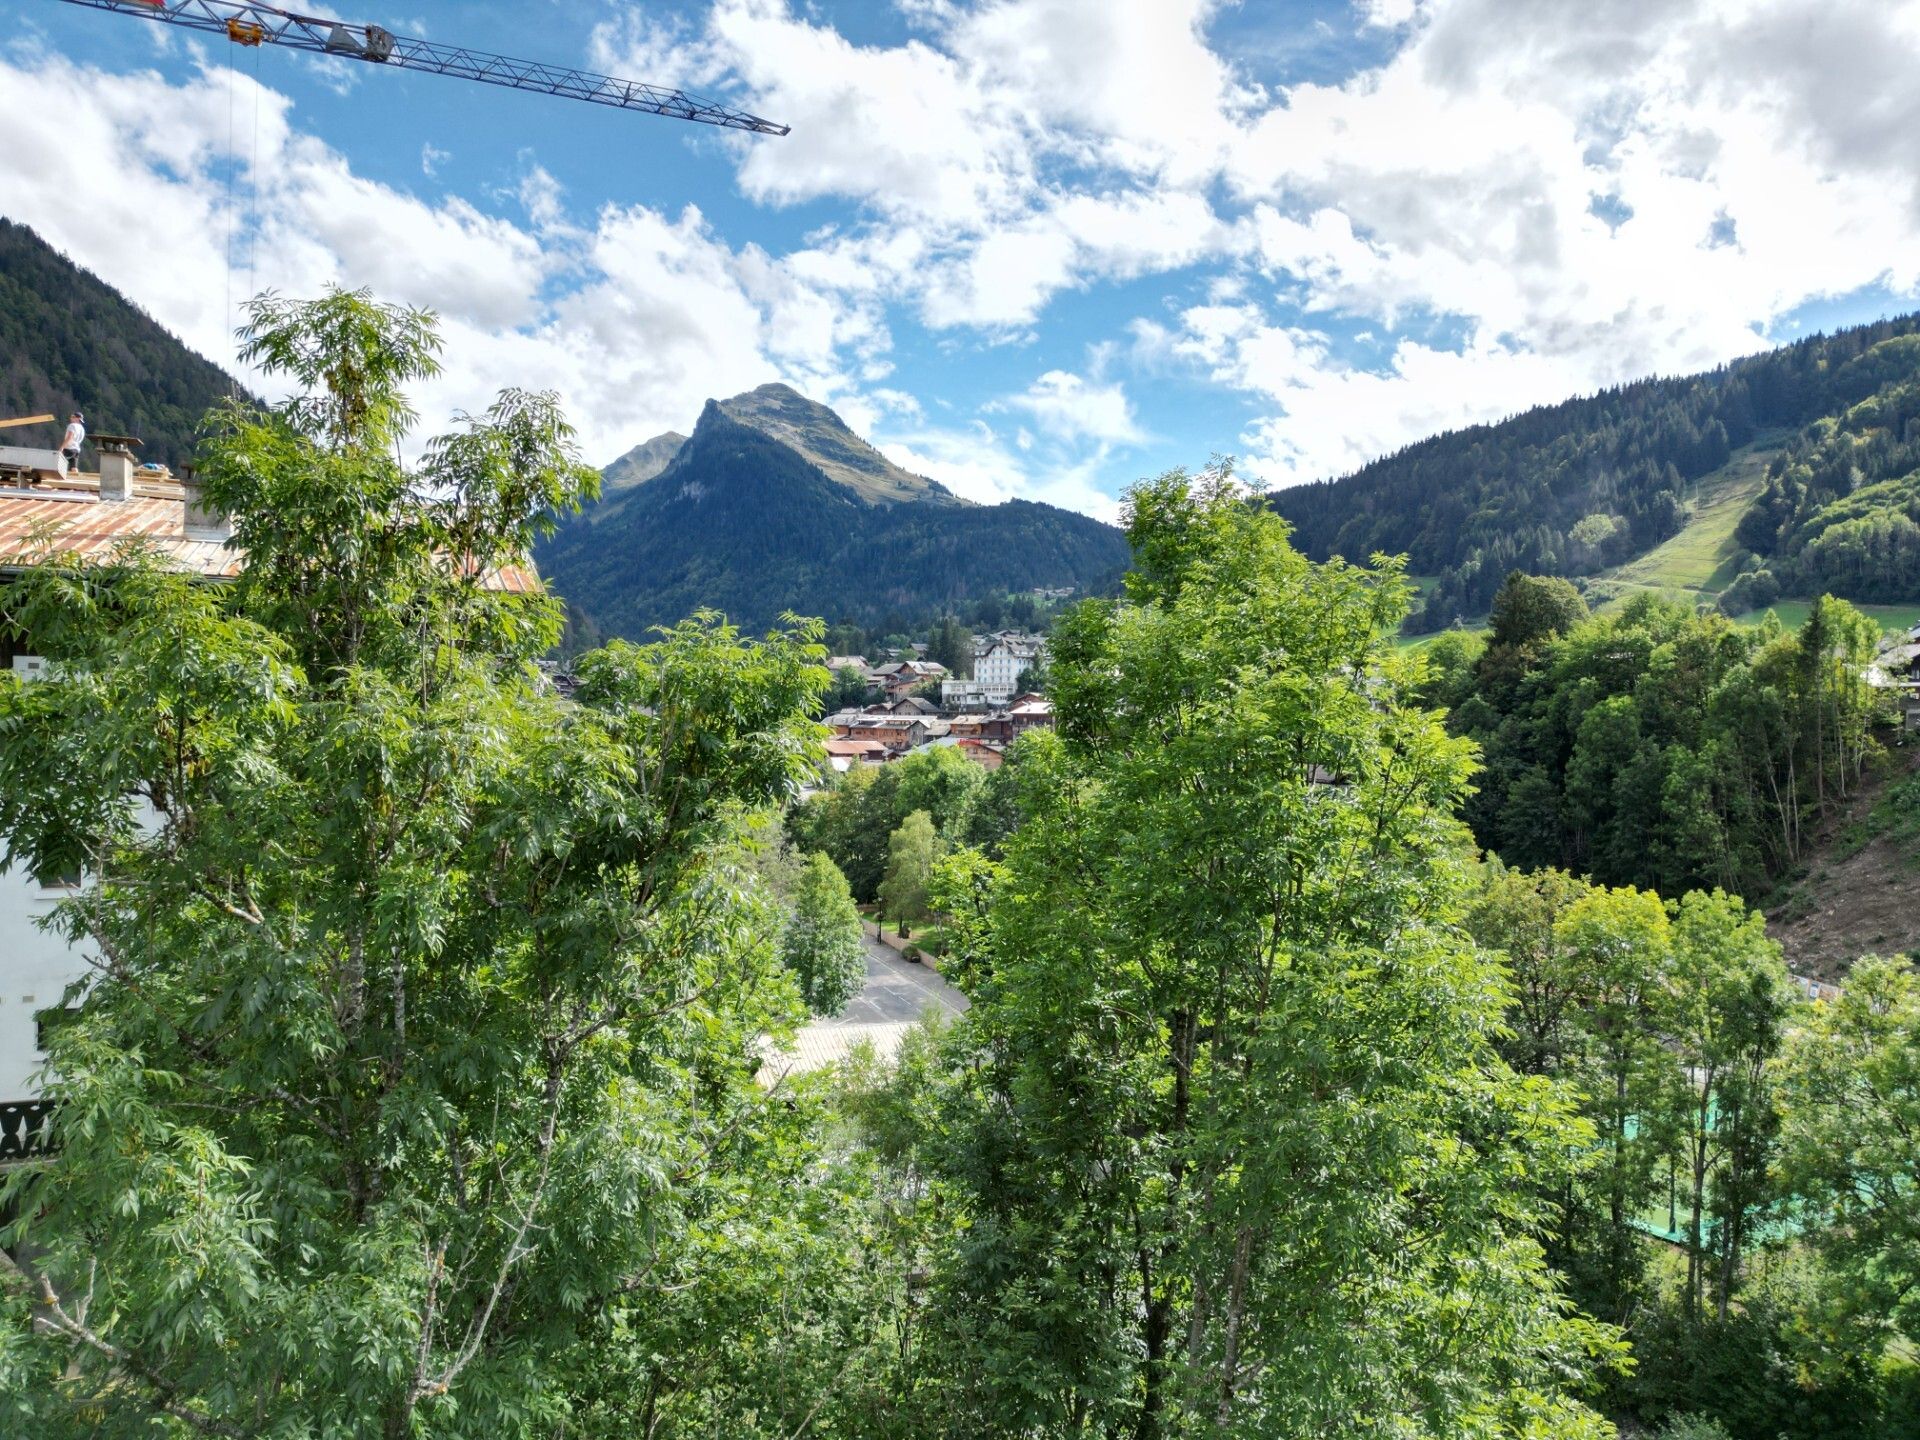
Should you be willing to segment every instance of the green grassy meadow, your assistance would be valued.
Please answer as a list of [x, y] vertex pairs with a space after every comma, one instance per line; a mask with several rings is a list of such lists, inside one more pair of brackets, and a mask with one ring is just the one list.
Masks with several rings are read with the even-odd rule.
[[1593, 577], [1588, 596], [1598, 610], [1621, 602], [1642, 591], [1688, 594], [1704, 602], [1718, 595], [1735, 577], [1739, 547], [1734, 537], [1739, 520], [1764, 487], [1767, 465], [1778, 448], [1778, 441], [1767, 441], [1743, 448], [1720, 470], [1702, 479], [1695, 489], [1688, 523], [1675, 535], [1642, 556]]
[[[1589, 605], [1598, 613], [1615, 609], [1637, 594], [1653, 592], [1709, 606], [1735, 577], [1740, 547], [1734, 537], [1740, 518], [1765, 486], [1766, 468], [1781, 444], [1778, 436], [1770, 436], [1736, 452], [1725, 467], [1702, 479], [1694, 489], [1688, 522], [1681, 531], [1645, 554], [1589, 578], [1584, 588]], [[1888, 630], [1902, 630], [1920, 621], [1920, 601], [1901, 605], [1855, 605]], [[1770, 609], [1789, 631], [1797, 630], [1808, 619], [1812, 598], [1778, 600]], [[1399, 636], [1399, 649], [1414, 649], [1431, 642], [1436, 635]], [[1757, 611], [1737, 618], [1736, 625], [1760, 625], [1768, 611]], [[1409, 577], [1423, 592], [1435, 582], [1430, 577]], [[1466, 623], [1465, 629], [1484, 629], [1483, 617]]]

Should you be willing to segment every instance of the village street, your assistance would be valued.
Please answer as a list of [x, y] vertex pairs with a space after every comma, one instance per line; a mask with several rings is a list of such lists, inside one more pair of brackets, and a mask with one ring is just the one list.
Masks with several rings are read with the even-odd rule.
[[883, 1059], [896, 1052], [904, 1035], [930, 1007], [947, 1018], [968, 1009], [966, 997], [926, 965], [906, 962], [899, 954], [868, 935], [862, 935], [867, 957], [867, 978], [863, 989], [840, 1016], [813, 1020], [797, 1035], [794, 1054], [773, 1057], [768, 1069], [768, 1078], [818, 1069], [845, 1058], [855, 1044], [866, 1040]]

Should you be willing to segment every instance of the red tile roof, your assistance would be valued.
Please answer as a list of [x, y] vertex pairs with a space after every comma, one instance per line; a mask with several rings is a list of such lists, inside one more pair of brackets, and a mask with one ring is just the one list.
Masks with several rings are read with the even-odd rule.
[[[23, 568], [48, 553], [106, 562], [122, 544], [139, 540], [172, 567], [211, 578], [229, 578], [239, 573], [245, 555], [211, 532], [186, 529], [184, 495], [178, 485], [138, 484], [134, 497], [122, 502], [102, 502], [88, 489], [39, 488], [32, 492], [0, 488], [0, 570]], [[512, 594], [536, 593], [544, 587], [530, 563], [493, 570], [486, 582], [489, 589]]]

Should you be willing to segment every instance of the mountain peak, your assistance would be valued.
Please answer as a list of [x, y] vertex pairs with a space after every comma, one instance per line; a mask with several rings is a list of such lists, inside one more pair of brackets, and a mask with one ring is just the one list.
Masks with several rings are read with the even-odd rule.
[[619, 491], [632, 488], [660, 473], [676, 456], [688, 437], [670, 429], [641, 443], [602, 470], [603, 495], [610, 496]]
[[771, 382], [727, 399], [708, 402], [731, 420], [755, 430], [793, 450], [837, 484], [853, 490], [862, 500], [876, 505], [916, 501], [946, 504], [965, 504], [936, 482], [898, 467], [857, 434], [830, 407], [810, 399], [785, 383]]

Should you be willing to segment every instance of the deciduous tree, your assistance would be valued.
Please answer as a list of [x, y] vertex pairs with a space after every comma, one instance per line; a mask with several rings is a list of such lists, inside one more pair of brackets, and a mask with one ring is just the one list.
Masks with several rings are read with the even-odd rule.
[[[735, 1254], [756, 1281], [781, 1273], [743, 1258], [808, 1206], [807, 1117], [768, 1103], [753, 1079], [761, 1039], [798, 1019], [763, 919], [713, 860], [736, 808], [778, 799], [812, 770], [818, 651], [803, 628], [748, 644], [713, 616], [686, 622], [645, 648], [618, 643], [581, 661], [577, 704], [547, 692], [533, 663], [560, 631], [554, 603], [487, 583], [595, 484], [550, 396], [510, 392], [403, 469], [394, 446], [411, 417], [403, 386], [434, 368], [432, 318], [340, 292], [312, 304], [270, 299], [252, 306], [247, 354], [295, 382], [296, 396], [270, 411], [226, 410], [202, 453], [202, 477], [247, 559], [236, 585], [204, 586], [130, 551], [104, 567], [50, 562], [10, 584], [0, 604], [49, 659], [48, 679], [0, 683], [0, 822], [14, 866], [84, 863], [87, 881], [56, 918], [92, 971], [52, 1049], [55, 1155], [6, 1179], [9, 1249], [27, 1258], [31, 1296], [8, 1309], [0, 1360], [9, 1434], [553, 1436], [576, 1410], [570, 1374], [616, 1375], [618, 1356], [658, 1356], [655, 1404], [670, 1404], [711, 1355], [716, 1292], [686, 1288], [685, 1256]], [[760, 1292], [752, 1308], [795, 1335], [822, 1322], [795, 1293], [791, 1313]], [[759, 1396], [790, 1433], [813, 1401], [788, 1390]]]
[[1832, 1309], [1857, 1337], [1877, 1350], [1902, 1337], [1910, 1345], [1920, 1338], [1920, 1133], [1920, 978], [1906, 960], [1868, 956], [1855, 964], [1839, 997], [1819, 1005], [1789, 1039], [1781, 1068], [1784, 1181], [1809, 1206], [1809, 1237], [1834, 1279]]
[[941, 841], [926, 810], [916, 810], [905, 818], [889, 839], [887, 872], [880, 888], [882, 913], [893, 921], [904, 936], [907, 925], [921, 922], [930, 916], [930, 898], [935, 867], [941, 855]]
[[1453, 808], [1472, 768], [1468, 751], [1402, 698], [1411, 673], [1391, 652], [1408, 588], [1393, 575], [1309, 563], [1288, 547], [1284, 524], [1245, 500], [1226, 474], [1171, 475], [1131, 493], [1129, 526], [1138, 562], [1121, 601], [1083, 604], [1053, 631], [1059, 737], [1038, 740], [1022, 763], [1030, 817], [1007, 843], [1004, 869], [974, 867], [962, 889], [993, 893], [965, 922], [972, 1010], [959, 1029], [959, 1088], [939, 1148], [967, 1236], [939, 1269], [928, 1364], [950, 1434], [1312, 1436], [1366, 1430], [1423, 1435], [1599, 1435], [1606, 1429], [1565, 1388], [1606, 1332], [1567, 1320], [1534, 1237], [1545, 1216], [1537, 1192], [1514, 1176], [1549, 1177], [1582, 1140], [1549, 1084], [1517, 1078], [1495, 1051], [1502, 995], [1493, 966], [1456, 928], [1466, 876]]
[[807, 857], [797, 884], [792, 913], [782, 935], [782, 956], [799, 983], [802, 997], [814, 1015], [837, 1015], [860, 989], [865, 979], [865, 952], [860, 919], [844, 876], [827, 855], [817, 852]]

